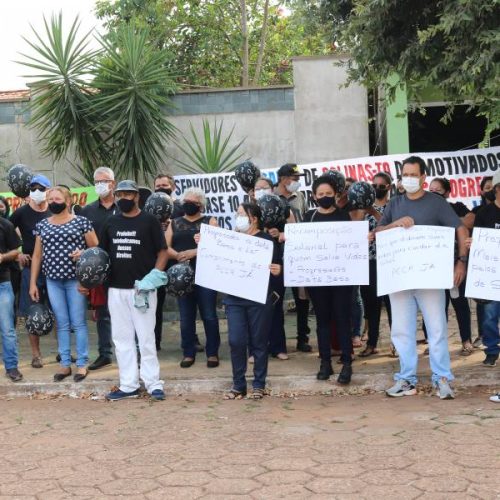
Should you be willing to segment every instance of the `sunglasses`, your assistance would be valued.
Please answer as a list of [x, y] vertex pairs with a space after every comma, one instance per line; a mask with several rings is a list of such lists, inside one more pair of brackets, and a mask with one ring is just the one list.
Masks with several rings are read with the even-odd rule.
[[35, 184], [36, 185], [31, 185], [30, 188], [32, 191], [37, 190], [43, 192], [45, 192], [47, 188], [43, 186]]

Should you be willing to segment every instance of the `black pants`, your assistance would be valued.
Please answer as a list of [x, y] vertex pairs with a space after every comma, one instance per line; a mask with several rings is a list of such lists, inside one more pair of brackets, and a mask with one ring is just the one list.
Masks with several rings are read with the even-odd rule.
[[331, 358], [331, 333], [332, 321], [335, 325], [338, 338], [342, 352], [340, 359], [345, 364], [351, 364], [352, 343], [351, 328], [352, 286], [339, 286], [337, 287], [314, 287], [308, 288], [309, 295], [313, 304], [316, 317], [319, 354], [322, 361], [330, 362]]
[[166, 297], [166, 288], [164, 286], [157, 288], [157, 304], [156, 313], [155, 334], [156, 348], [159, 349], [161, 345], [162, 337], [163, 313], [163, 309]]
[[368, 322], [368, 337], [367, 346], [374, 348], [376, 348], [378, 343], [382, 302], [384, 302], [387, 310], [390, 326], [392, 322], [390, 301], [388, 295], [377, 297], [377, 273], [376, 260], [369, 260], [369, 285], [361, 286], [361, 294], [363, 299], [365, 316]]
[[292, 291], [296, 305], [297, 323], [297, 338], [298, 342], [308, 342], [308, 336], [310, 332], [310, 329], [308, 325], [309, 303], [309, 300], [299, 298], [299, 289], [293, 286]]
[[284, 326], [284, 314], [283, 305], [284, 287], [276, 292], [281, 296], [274, 306], [272, 306], [272, 313], [271, 328], [269, 336], [269, 351], [271, 355], [276, 355], [280, 353], [287, 353], [286, 338], [286, 334]]

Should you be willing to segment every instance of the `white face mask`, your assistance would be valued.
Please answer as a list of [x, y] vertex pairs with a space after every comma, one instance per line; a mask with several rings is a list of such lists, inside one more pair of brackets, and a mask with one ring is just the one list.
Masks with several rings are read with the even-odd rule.
[[411, 194], [416, 193], [420, 188], [420, 178], [405, 176], [404, 177], [403, 175], [401, 184], [406, 191], [407, 192]]
[[272, 189], [270, 188], [265, 188], [263, 189], [255, 190], [255, 199], [258, 200], [267, 194], [272, 194]]
[[95, 190], [96, 194], [100, 197], [106, 197], [110, 192], [111, 191], [109, 187], [107, 182], [96, 182], [95, 185]]
[[236, 216], [235, 223], [235, 227], [236, 231], [241, 232], [246, 232], [249, 230], [250, 226], [250, 221], [248, 216]]
[[46, 193], [45, 191], [41, 191], [37, 189], [38, 190], [30, 191], [30, 196], [31, 200], [33, 200], [35, 204], [39, 205], [46, 201]]
[[298, 181], [293, 181], [285, 187], [291, 193], [297, 192], [300, 187], [300, 182]]

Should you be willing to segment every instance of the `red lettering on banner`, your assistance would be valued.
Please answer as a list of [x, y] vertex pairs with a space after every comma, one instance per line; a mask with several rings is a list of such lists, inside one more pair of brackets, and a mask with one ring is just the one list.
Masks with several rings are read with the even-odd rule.
[[467, 196], [474, 196], [476, 195], [475, 190], [475, 182], [473, 178], [468, 177], [467, 180], [467, 184], [468, 192]]
[[359, 181], [367, 181], [367, 177], [364, 169], [366, 166], [365, 167], [361, 164], [358, 164], [357, 167], [357, 175], [356, 179]]

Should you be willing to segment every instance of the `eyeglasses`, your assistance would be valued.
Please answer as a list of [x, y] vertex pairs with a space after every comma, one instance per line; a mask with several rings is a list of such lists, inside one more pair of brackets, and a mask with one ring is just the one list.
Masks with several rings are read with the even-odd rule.
[[45, 192], [47, 188], [43, 186], [35, 184], [36, 185], [31, 185], [30, 188], [33, 191], [37, 190], [43, 192]]

